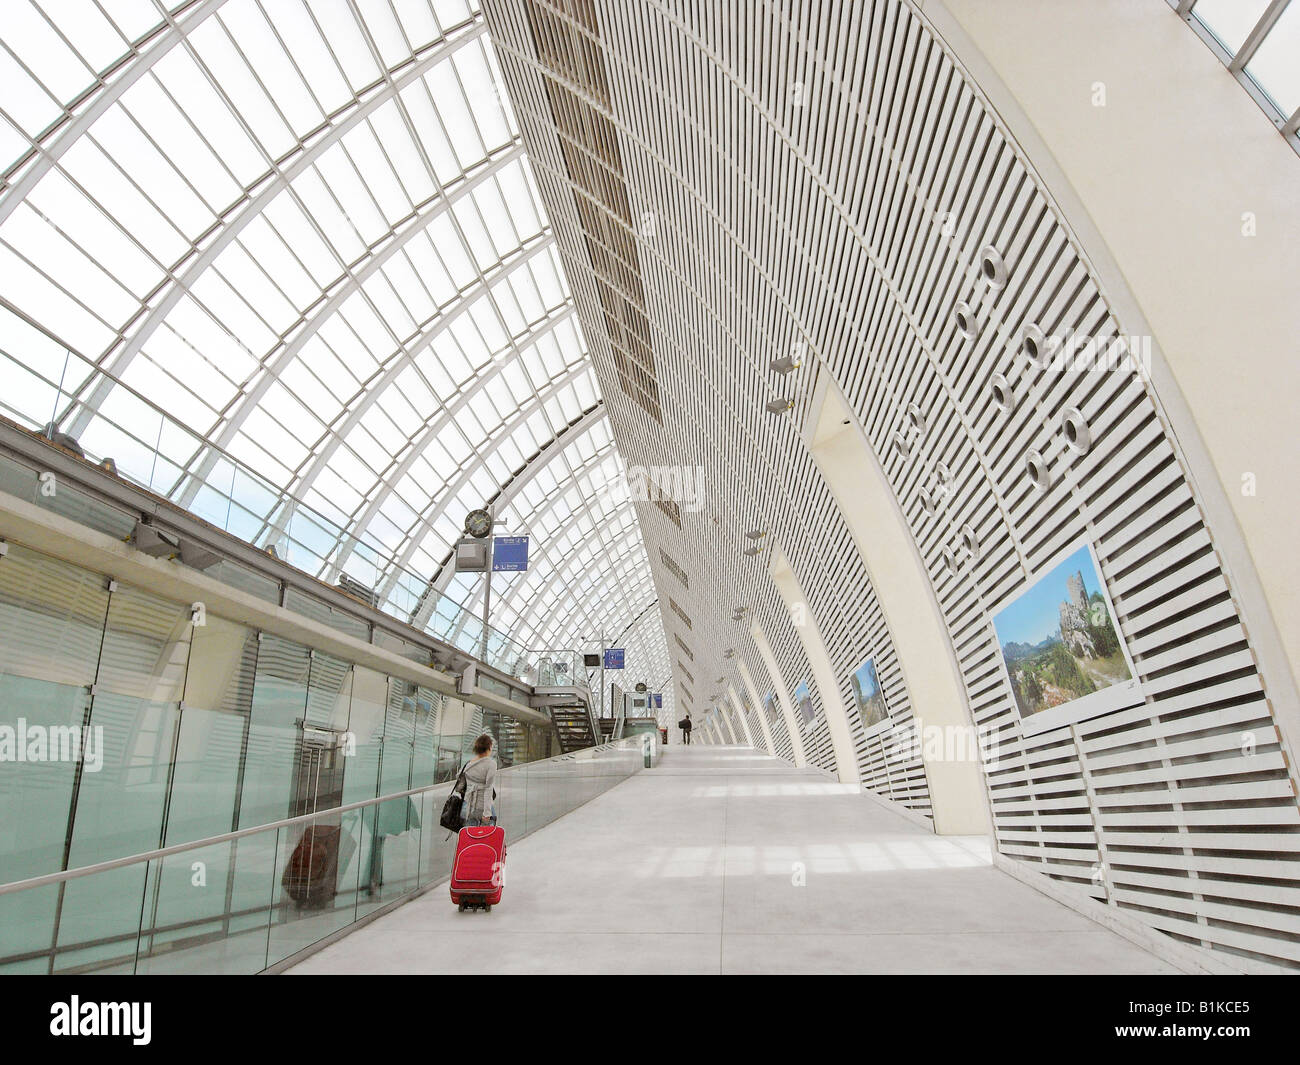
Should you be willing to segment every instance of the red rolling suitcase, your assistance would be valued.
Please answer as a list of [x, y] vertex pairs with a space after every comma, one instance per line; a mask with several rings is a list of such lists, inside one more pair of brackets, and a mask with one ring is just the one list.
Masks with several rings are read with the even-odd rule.
[[506, 849], [504, 828], [497, 826], [480, 825], [462, 828], [459, 833], [450, 882], [451, 901], [458, 904], [460, 910], [480, 908], [487, 912], [492, 905], [500, 902], [503, 890]]

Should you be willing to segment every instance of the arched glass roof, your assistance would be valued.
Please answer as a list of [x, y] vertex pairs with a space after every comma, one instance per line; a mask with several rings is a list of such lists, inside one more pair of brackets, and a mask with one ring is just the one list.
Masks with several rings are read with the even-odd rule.
[[[166, 7], [151, 0], [13, 0], [0, 30], [0, 342], [5, 382], [0, 409], [19, 423], [66, 432], [92, 458], [113, 457], [120, 472], [332, 583], [345, 575], [421, 625], [462, 627], [428, 593], [428, 585], [477, 611], [480, 583], [450, 575], [449, 558], [466, 512], [495, 499], [509, 532], [532, 535], [532, 569], [519, 577], [498, 576], [493, 623], [531, 649], [576, 647], [583, 637], [624, 630], [656, 600], [632, 504], [600, 489], [621, 471], [573, 303], [478, 6], [453, 0], [195, 0]], [[656, 609], [639, 630], [646, 660], [668, 659]]]

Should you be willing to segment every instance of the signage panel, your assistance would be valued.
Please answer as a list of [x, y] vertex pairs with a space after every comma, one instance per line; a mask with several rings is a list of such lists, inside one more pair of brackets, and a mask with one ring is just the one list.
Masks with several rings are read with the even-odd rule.
[[522, 572], [528, 570], [529, 536], [500, 536], [493, 539], [493, 563], [492, 567], [494, 572]]

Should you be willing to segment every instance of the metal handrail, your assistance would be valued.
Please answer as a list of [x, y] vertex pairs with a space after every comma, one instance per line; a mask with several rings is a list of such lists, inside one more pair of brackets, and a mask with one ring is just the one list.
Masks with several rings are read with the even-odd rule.
[[[233, 831], [195, 841], [170, 846], [76, 868], [0, 885], [0, 896], [46, 886], [163, 858], [188, 851], [212, 846], [269, 831], [320, 820], [325, 817], [454, 785], [453, 779], [433, 784], [358, 801], [323, 810]], [[631, 741], [601, 743], [581, 751], [502, 768], [501, 774], [547, 762], [572, 761], [574, 754], [618, 747]]]

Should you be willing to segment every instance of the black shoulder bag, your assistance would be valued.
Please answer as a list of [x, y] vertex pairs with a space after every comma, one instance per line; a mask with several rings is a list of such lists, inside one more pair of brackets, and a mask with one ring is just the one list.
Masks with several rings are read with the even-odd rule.
[[462, 769], [456, 784], [447, 798], [442, 809], [439, 824], [450, 831], [457, 832], [463, 827], [462, 810], [466, 786], [464, 769]]

